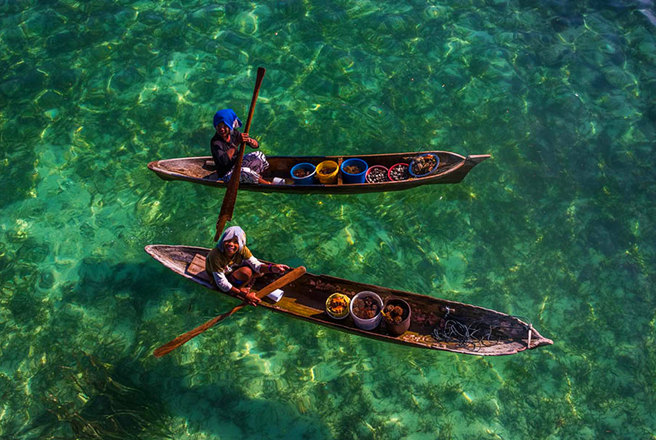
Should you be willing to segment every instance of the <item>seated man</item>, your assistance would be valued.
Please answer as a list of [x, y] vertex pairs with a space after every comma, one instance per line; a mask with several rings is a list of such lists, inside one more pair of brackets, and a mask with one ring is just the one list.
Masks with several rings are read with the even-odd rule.
[[[216, 132], [211, 140], [211, 152], [219, 178], [225, 181], [229, 181], [238, 158], [239, 146], [243, 142], [255, 149], [259, 147], [259, 143], [246, 133], [241, 133], [236, 129], [242, 126], [242, 122], [232, 109], [225, 109], [216, 112], [214, 119], [214, 125]], [[267, 184], [273, 183], [262, 178], [261, 174], [267, 169], [269, 165], [264, 154], [258, 151], [245, 154], [243, 158], [240, 178], [240, 182]], [[274, 183], [283, 183], [278, 179], [274, 179]]]
[[260, 300], [255, 293], [250, 291], [250, 285], [254, 276], [267, 273], [281, 273], [289, 269], [289, 266], [278, 264], [264, 264], [254, 257], [246, 245], [246, 236], [243, 230], [238, 226], [232, 226], [225, 229], [215, 248], [211, 250], [206, 259], [206, 271], [221, 291], [232, 293], [252, 305], [256, 305]]

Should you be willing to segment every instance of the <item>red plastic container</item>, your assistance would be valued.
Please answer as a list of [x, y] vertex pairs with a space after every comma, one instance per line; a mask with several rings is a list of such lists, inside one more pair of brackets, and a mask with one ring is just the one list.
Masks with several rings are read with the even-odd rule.
[[[407, 180], [410, 176], [409, 171], [409, 167], [408, 163], [398, 163], [393, 165], [389, 168], [388, 175], [388, 179], [391, 181], [396, 181]], [[405, 171], [403, 175], [403, 178], [394, 178], [393, 175], [393, 171], [399, 169], [397, 168], [401, 168], [404, 167]]]

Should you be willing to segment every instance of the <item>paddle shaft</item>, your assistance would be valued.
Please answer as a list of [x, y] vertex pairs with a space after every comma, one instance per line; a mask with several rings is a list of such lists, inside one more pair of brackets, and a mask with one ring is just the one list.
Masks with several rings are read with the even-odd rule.
[[[219, 322], [248, 305], [246, 301], [231, 310], [212, 319], [206, 322], [200, 326], [172, 340], [156, 349], [153, 353], [155, 357], [161, 357], [169, 353], [215, 325]], [[281, 288], [302, 276], [306, 271], [305, 267], [301, 266], [294, 269], [277, 279], [260, 290], [256, 294], [260, 299], [277, 289]]]
[[[243, 157], [246, 143], [242, 142], [238, 153], [238, 157], [232, 172], [222, 204], [219, 216], [217, 220], [216, 229], [214, 239], [215, 243], [219, 238], [227, 222], [232, 219], [235, 204], [239, 185]], [[266, 69], [260, 66], [257, 70], [257, 74], [255, 86], [244, 131], [245, 133], [249, 133], [255, 106]]]

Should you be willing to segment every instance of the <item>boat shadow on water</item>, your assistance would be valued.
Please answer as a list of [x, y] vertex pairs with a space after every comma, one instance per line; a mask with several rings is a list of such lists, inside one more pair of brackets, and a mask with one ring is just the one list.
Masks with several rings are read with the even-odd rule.
[[[239, 334], [219, 338], [224, 349], [210, 343], [205, 361], [185, 363], [185, 356], [196, 356], [198, 350], [188, 348], [163, 362], [150, 356], [152, 349], [173, 326], [183, 328], [197, 324], [199, 313], [204, 315], [227, 302], [216, 295], [190, 295], [189, 285], [181, 279], [166, 279], [159, 267], [144, 263], [113, 263], [94, 256], [82, 262], [80, 270], [81, 281], [64, 289], [61, 310], [55, 327], [49, 332], [55, 337], [66, 338], [74, 343], [49, 350], [48, 361], [30, 381], [33, 391], [42, 395], [43, 413], [15, 432], [17, 439], [26, 433], [40, 433], [40, 437], [66, 438], [73, 434], [78, 438], [109, 438], [138, 439], [148, 435], [159, 438], [176, 438], [175, 427], [184, 424], [186, 429], [218, 438], [243, 433], [254, 438], [261, 429], [268, 429], [271, 437], [281, 437], [280, 430], [297, 432], [310, 438], [322, 438], [328, 429], [317, 424], [309, 409], [268, 395], [264, 398], [252, 397], [253, 389], [267, 389], [266, 379], [244, 373], [234, 366], [253, 363], [253, 356], [235, 360], [225, 355], [238, 346]], [[93, 348], [80, 341], [89, 339], [89, 333], [96, 325]], [[175, 321], [161, 315], [162, 308], [171, 308]], [[275, 422], [264, 428], [261, 424], [262, 413]]]
[[[223, 380], [201, 381], [201, 386], [190, 385], [197, 375], [192, 366], [177, 368], [178, 374], [172, 374], [171, 366], [168, 362], [151, 369], [145, 369], [137, 359], [125, 358], [110, 361], [88, 353], [77, 352], [66, 360], [58, 359], [57, 366], [51, 368], [56, 378], [49, 378], [56, 391], [45, 393], [41, 400], [45, 411], [15, 433], [15, 438], [38, 433], [40, 438], [67, 438], [72, 433], [78, 438], [119, 438], [129, 440], [146, 438], [176, 438], [176, 427], [218, 438], [233, 437], [236, 432], [255, 437], [256, 431], [268, 430], [271, 438], [278, 438], [281, 430], [299, 432], [307, 438], [321, 438], [328, 428], [317, 424], [317, 419], [310, 412], [300, 415], [298, 406], [269, 396], [265, 399], [249, 397], [247, 389], [240, 389], [247, 381], [235, 381], [226, 376]], [[271, 423], [261, 426], [261, 418], [264, 413]], [[33, 379], [37, 384], [42, 378], [38, 376]]]

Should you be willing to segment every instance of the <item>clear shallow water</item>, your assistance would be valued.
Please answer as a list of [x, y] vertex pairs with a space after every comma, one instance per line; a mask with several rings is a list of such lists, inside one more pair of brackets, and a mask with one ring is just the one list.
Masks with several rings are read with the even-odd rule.
[[[650, 438], [656, 435], [656, 410], [654, 177], [656, 46], [652, 4], [633, 2], [544, 3], [539, 6], [524, 2], [408, 3], [291, 1], [242, 4], [115, 2], [111, 5], [24, 1], [0, 3], [0, 184], [0, 437], [27, 439], [63, 437], [214, 439], [251, 438], [518, 438]], [[147, 243], [210, 245], [223, 192], [178, 182], [165, 184], [144, 167], [150, 159], [206, 154], [213, 111], [230, 106], [245, 118], [257, 65], [267, 68], [251, 131], [270, 155], [391, 152], [439, 148], [466, 154], [493, 154], [460, 184], [373, 195], [305, 197], [240, 193], [235, 214], [257, 256], [328, 274], [474, 304], [525, 317], [556, 344], [512, 357], [486, 358], [416, 350], [350, 336], [255, 309], [245, 310], [162, 360], [149, 355], [154, 348], [237, 304], [175, 276], [142, 252]]]

